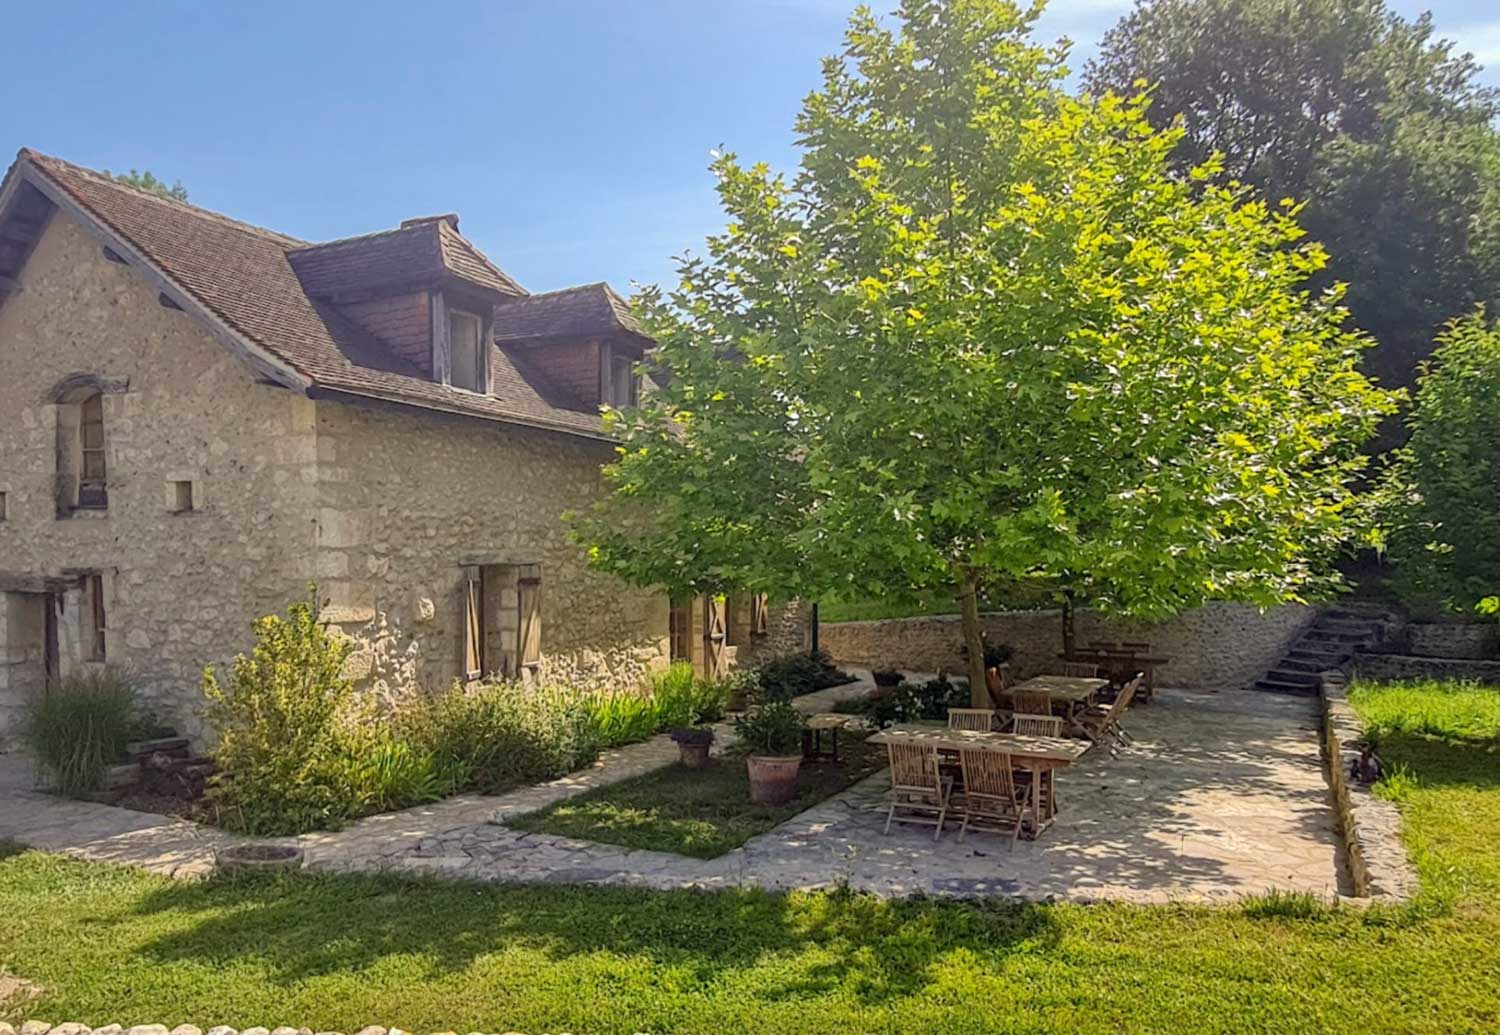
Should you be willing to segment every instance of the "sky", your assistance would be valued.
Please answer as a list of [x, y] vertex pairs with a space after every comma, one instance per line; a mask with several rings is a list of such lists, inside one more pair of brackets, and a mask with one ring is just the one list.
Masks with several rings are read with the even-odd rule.
[[[315, 242], [385, 229], [413, 216], [456, 211], [464, 234], [532, 292], [605, 279], [627, 294], [635, 282], [673, 282], [674, 256], [695, 250], [724, 224], [706, 165], [717, 146], [788, 171], [796, 166], [792, 122], [805, 94], [818, 84], [820, 58], [837, 51], [852, 0], [495, 0], [467, 2], [131, 3], [53, 1], [9, 6], [0, 51], [12, 90], [0, 113], [0, 147], [8, 156], [24, 145], [93, 168], [144, 169], [188, 187], [193, 203]], [[1406, 17], [1431, 9], [1438, 29], [1486, 65], [1483, 80], [1500, 87], [1500, 9], [1490, 0], [1391, 1]], [[1044, 40], [1066, 35], [1074, 44], [1072, 67], [1081, 68], [1102, 35], [1130, 6], [1128, 0], [1053, 0], [1039, 27]]]

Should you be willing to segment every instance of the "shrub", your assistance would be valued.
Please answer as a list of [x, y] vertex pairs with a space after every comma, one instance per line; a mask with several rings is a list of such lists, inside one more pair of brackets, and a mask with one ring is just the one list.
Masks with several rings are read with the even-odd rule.
[[776, 755], [790, 755], [800, 752], [804, 720], [789, 701], [778, 700], [765, 703], [736, 721], [736, 731], [747, 750], [753, 754]]
[[359, 814], [399, 809], [436, 801], [457, 792], [469, 782], [468, 768], [460, 761], [445, 757], [393, 734], [387, 727], [375, 726], [345, 733], [337, 759], [338, 784], [349, 789]]
[[587, 714], [597, 740], [602, 747], [614, 747], [643, 740], [655, 734], [660, 727], [658, 704], [652, 696], [633, 690], [592, 693], [584, 697], [581, 703]]
[[341, 735], [341, 723], [358, 723], [352, 684], [340, 674], [351, 645], [330, 638], [317, 621], [315, 599], [291, 604], [285, 617], [270, 614], [252, 623], [257, 641], [250, 655], [236, 656], [228, 684], [220, 682], [212, 666], [205, 669], [202, 688], [208, 702], [204, 718], [217, 735], [215, 758], [219, 770], [208, 787], [208, 803], [218, 809], [221, 822], [254, 834], [276, 835], [302, 832], [350, 818], [361, 811], [361, 792], [352, 783], [347, 738]]
[[1390, 554], [1398, 569], [1395, 584], [1404, 599], [1422, 611], [1437, 608], [1467, 611], [1494, 593], [1500, 582], [1500, 510], [1494, 503], [1500, 496], [1500, 437], [1495, 434], [1496, 399], [1500, 399], [1500, 327], [1486, 326], [1483, 311], [1467, 319], [1452, 322], [1440, 336], [1431, 361], [1423, 365], [1413, 407], [1406, 420], [1412, 434], [1406, 446], [1397, 452], [1391, 475]]
[[849, 682], [851, 677], [834, 666], [828, 653], [822, 650], [786, 655], [766, 662], [756, 669], [760, 693], [764, 701], [784, 701], [823, 689]]
[[969, 699], [967, 683], [950, 681], [942, 675], [923, 683], [903, 682], [892, 690], [873, 694], [863, 699], [863, 711], [870, 723], [878, 728], [885, 728], [896, 723], [946, 719], [949, 708], [967, 706]]
[[28, 704], [23, 736], [58, 791], [73, 796], [99, 787], [106, 766], [125, 760], [125, 746], [139, 723], [137, 692], [130, 679], [118, 669], [106, 667], [74, 673], [42, 690]]
[[600, 742], [592, 714], [582, 695], [564, 688], [537, 689], [507, 682], [488, 682], [471, 689], [458, 688], [408, 713], [401, 721], [401, 730], [410, 741], [435, 755], [445, 765], [464, 771], [467, 787], [491, 794], [523, 784], [560, 777], [597, 758]]
[[666, 669], [653, 675], [653, 696], [659, 711], [659, 729], [671, 729], [716, 722], [722, 719], [730, 699], [739, 680], [733, 676], [710, 680], [696, 676], [691, 665], [685, 662], [676, 662]]

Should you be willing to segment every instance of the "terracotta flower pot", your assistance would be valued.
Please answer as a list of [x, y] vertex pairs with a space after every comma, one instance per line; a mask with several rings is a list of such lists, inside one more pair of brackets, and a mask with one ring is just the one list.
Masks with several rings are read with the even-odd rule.
[[775, 756], [751, 755], [747, 757], [751, 802], [758, 804], [781, 804], [789, 801], [796, 795], [796, 782], [802, 759], [801, 755]]
[[679, 742], [680, 761], [683, 766], [690, 769], [703, 768], [708, 762], [710, 747], [710, 743], [699, 743]]

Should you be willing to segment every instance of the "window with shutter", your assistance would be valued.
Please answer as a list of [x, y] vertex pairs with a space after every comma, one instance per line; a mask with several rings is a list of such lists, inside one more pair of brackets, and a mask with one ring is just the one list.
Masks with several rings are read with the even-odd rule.
[[768, 636], [768, 598], [766, 593], [754, 594], [751, 600], [751, 617], [750, 626], [752, 635], [761, 636]]
[[96, 392], [82, 399], [78, 411], [79, 419], [80, 465], [78, 482], [77, 507], [90, 509], [103, 509], [107, 506], [105, 446], [102, 395]]
[[480, 566], [465, 566], [463, 570], [464, 661], [465, 679], [477, 679], [483, 676], [485, 669], [485, 656], [483, 610], [483, 572]]
[[106, 660], [106, 616], [103, 580], [101, 575], [92, 574], [85, 577], [83, 581], [80, 621], [82, 626], [81, 646], [87, 660], [102, 662]]
[[523, 668], [538, 665], [542, 656], [541, 633], [541, 584], [540, 567], [536, 565], [521, 566], [518, 581], [518, 664]]

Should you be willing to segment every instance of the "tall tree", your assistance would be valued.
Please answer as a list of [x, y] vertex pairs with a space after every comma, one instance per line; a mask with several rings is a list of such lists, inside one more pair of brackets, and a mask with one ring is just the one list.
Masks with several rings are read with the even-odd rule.
[[1084, 78], [1090, 90], [1127, 92], [1149, 83], [1154, 98], [1149, 117], [1160, 127], [1181, 117], [1186, 137], [1174, 161], [1183, 172], [1217, 151], [1225, 155], [1223, 177], [1254, 185], [1272, 201], [1286, 196], [1309, 201], [1302, 223], [1331, 252], [1329, 275], [1350, 282], [1348, 302], [1356, 322], [1381, 343], [1366, 359], [1367, 368], [1388, 383], [1407, 385], [1440, 324], [1500, 294], [1500, 273], [1482, 252], [1494, 208], [1486, 203], [1496, 150], [1496, 94], [1476, 84], [1477, 65], [1448, 41], [1435, 39], [1429, 15], [1407, 22], [1389, 11], [1382, 0], [1144, 0], [1105, 37]]
[[1398, 453], [1391, 472], [1393, 500], [1391, 554], [1397, 569], [1396, 585], [1410, 602], [1421, 608], [1466, 611], [1482, 603], [1500, 587], [1500, 438], [1494, 431], [1500, 411], [1500, 328], [1488, 323], [1482, 311], [1451, 324], [1440, 337], [1433, 358], [1423, 369], [1414, 405], [1407, 418], [1412, 437]]
[[109, 176], [117, 182], [124, 184], [165, 199], [186, 202], [189, 197], [187, 190], [180, 181], [170, 186], [149, 171], [142, 172], [132, 168], [128, 173], [114, 174], [105, 169], [105, 175]]
[[1309, 296], [1304, 284], [1324, 263], [1321, 247], [1301, 243], [1293, 206], [1276, 207], [1214, 183], [1216, 165], [1195, 169], [1193, 186], [1168, 173], [1181, 130], [1152, 128], [1141, 100], [1072, 97], [1062, 89], [1065, 53], [1031, 40], [1035, 12], [1001, 0], [903, 0], [894, 31], [862, 9], [851, 18], [844, 57], [825, 61], [822, 88], [808, 97], [797, 124], [804, 156], [794, 181], [723, 154], [712, 164], [729, 227], [708, 241], [707, 258], [684, 260], [676, 290], [643, 292], [639, 312], [658, 340], [664, 388], [615, 420], [624, 442], [607, 474], [614, 491], [578, 526], [596, 564], [634, 581], [696, 591], [736, 587], [795, 593], [949, 587], [959, 600], [974, 699], [985, 697], [976, 595], [983, 587], [1016, 582], [1139, 616], [1163, 616], [1213, 597], [1277, 604], [1314, 588], [1351, 524], [1350, 480], [1364, 463], [1357, 447], [1390, 401], [1354, 369], [1364, 340], [1344, 330], [1338, 290]]

